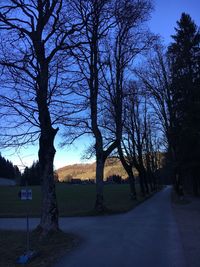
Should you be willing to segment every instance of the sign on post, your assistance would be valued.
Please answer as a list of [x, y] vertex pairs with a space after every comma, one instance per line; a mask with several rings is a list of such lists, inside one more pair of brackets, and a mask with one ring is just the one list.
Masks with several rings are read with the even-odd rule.
[[21, 189], [20, 192], [20, 199], [23, 200], [32, 200], [32, 189]]
[[[27, 232], [26, 237], [27, 235], [26, 242], [26, 252], [17, 259], [17, 263], [20, 264], [24, 264], [28, 263], [31, 259], [37, 256], [37, 253], [34, 251], [30, 250], [30, 238], [29, 221], [29, 205], [27, 202], [27, 209], [26, 224]], [[19, 198], [22, 200], [32, 200], [32, 189], [24, 188], [26, 189], [21, 189], [18, 194]]]

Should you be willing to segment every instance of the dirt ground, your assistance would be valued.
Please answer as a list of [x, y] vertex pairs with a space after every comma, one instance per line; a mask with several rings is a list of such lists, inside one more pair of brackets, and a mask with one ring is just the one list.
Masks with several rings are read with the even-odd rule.
[[187, 264], [188, 267], [199, 267], [200, 265], [200, 198], [189, 196], [185, 196], [183, 202], [184, 203], [179, 203], [172, 201], [172, 205], [174, 214], [177, 221], [180, 232], [184, 250]]

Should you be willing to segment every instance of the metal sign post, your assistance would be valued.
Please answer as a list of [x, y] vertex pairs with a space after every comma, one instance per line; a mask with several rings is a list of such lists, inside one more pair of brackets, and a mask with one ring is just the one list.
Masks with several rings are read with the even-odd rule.
[[[27, 211], [26, 220], [26, 253], [25, 253], [17, 259], [17, 263], [21, 264], [25, 264], [29, 262], [32, 258], [33, 258], [38, 254], [34, 251], [31, 251], [30, 248], [30, 235], [29, 218], [29, 206], [27, 201], [27, 208], [26, 213]], [[25, 201], [32, 200], [32, 189], [26, 188], [25, 189], [21, 189], [19, 193], [19, 196], [22, 201]]]
[[[27, 202], [27, 207], [26, 224], [26, 251], [28, 255], [30, 248], [30, 238], [29, 221], [29, 209], [28, 204]], [[20, 194], [21, 201], [22, 200], [26, 201], [28, 200], [32, 200], [32, 189], [31, 189], [25, 188], [27, 189], [21, 189]]]

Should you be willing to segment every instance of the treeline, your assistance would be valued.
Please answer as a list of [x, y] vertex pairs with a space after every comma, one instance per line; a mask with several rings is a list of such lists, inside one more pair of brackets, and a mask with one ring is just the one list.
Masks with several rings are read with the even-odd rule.
[[[42, 180], [41, 179], [41, 175], [39, 163], [37, 160], [36, 162], [32, 162], [34, 163], [29, 167], [26, 167], [24, 170], [24, 171], [21, 176], [21, 178], [20, 185], [23, 186], [29, 185], [32, 186], [37, 185], [41, 185]], [[58, 180], [58, 176], [56, 172], [54, 172], [54, 181], [57, 182]]]
[[27, 167], [25, 168], [23, 173], [21, 177], [21, 182], [19, 183], [23, 186], [28, 185], [40, 185], [41, 183], [40, 172], [38, 160], [37, 162], [33, 162], [32, 166], [31, 167]]
[[[36, 185], [41, 185], [41, 177], [40, 172], [39, 163], [38, 161], [34, 162], [33, 163], [30, 167], [26, 167], [23, 172], [23, 173], [20, 172], [18, 167], [11, 162], [12, 161], [6, 160], [0, 153], [0, 178], [17, 179], [18, 182], [19, 180], [19, 184], [22, 186], [31, 185], [29, 186]], [[58, 177], [56, 173], [54, 173], [54, 178], [56, 182], [58, 179]]]
[[8, 160], [6, 160], [0, 153], [0, 177], [2, 178], [15, 179], [19, 177], [20, 177], [21, 174], [17, 166], [13, 165], [13, 163]]
[[12, 161], [6, 160], [0, 153], [0, 178], [17, 179], [17, 180], [21, 186], [30, 185], [40, 185], [41, 183], [40, 175], [39, 170], [39, 165], [38, 161], [33, 163], [31, 167], [26, 167], [23, 172], [23, 173], [20, 172], [18, 167], [11, 162]]

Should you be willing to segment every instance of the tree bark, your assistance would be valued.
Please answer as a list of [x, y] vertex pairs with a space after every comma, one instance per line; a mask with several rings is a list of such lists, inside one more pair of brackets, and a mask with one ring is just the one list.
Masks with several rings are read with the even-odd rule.
[[105, 209], [103, 193], [104, 183], [103, 179], [104, 177], [104, 168], [105, 162], [104, 158], [100, 155], [97, 154], [96, 158], [96, 195], [95, 210], [99, 212], [103, 212]]
[[58, 209], [57, 204], [55, 184], [54, 177], [53, 166], [54, 156], [56, 151], [53, 144], [55, 136], [58, 130], [51, 128], [48, 133], [42, 131], [40, 138], [39, 160], [41, 176], [42, 180], [42, 213], [39, 227], [44, 235], [50, 232], [58, 231], [59, 227], [58, 222]]
[[144, 182], [144, 178], [140, 171], [139, 172], [139, 178], [140, 188], [142, 196], [145, 196], [146, 195], [145, 191]]
[[39, 141], [39, 150], [38, 154], [39, 158], [40, 171], [42, 182], [42, 211], [40, 224], [38, 228], [40, 229], [43, 235], [45, 235], [50, 232], [56, 231], [59, 229], [58, 222], [58, 210], [56, 196], [56, 192], [54, 178], [54, 174], [53, 165], [55, 153], [54, 142], [58, 129], [53, 129], [52, 125], [50, 113], [48, 106], [47, 100], [48, 84], [48, 65], [44, 59], [44, 55], [40, 58], [41, 71], [38, 75], [38, 85], [37, 96], [36, 100], [38, 105], [39, 114], [39, 118], [41, 133]]
[[131, 195], [131, 200], [136, 200], [137, 199], [137, 195], [135, 185], [135, 178], [133, 174], [132, 169], [129, 174], [129, 178], [130, 190], [131, 194], [130, 197]]
[[137, 199], [137, 195], [135, 187], [135, 179], [132, 168], [132, 165], [129, 165], [124, 156], [123, 153], [121, 146], [120, 140], [118, 143], [118, 151], [120, 159], [121, 162], [125, 170], [128, 175], [130, 188], [131, 195], [131, 199], [133, 200]]
[[144, 179], [145, 193], [148, 194], [149, 194], [149, 188], [148, 184], [146, 171], [142, 171], [143, 181]]
[[136, 158], [134, 158], [134, 165], [137, 170], [139, 174], [139, 180], [141, 192], [142, 196], [144, 196], [149, 193], [149, 190], [147, 180], [145, 166], [144, 168], [142, 154], [140, 154], [140, 150], [138, 150], [139, 153], [138, 162]]

